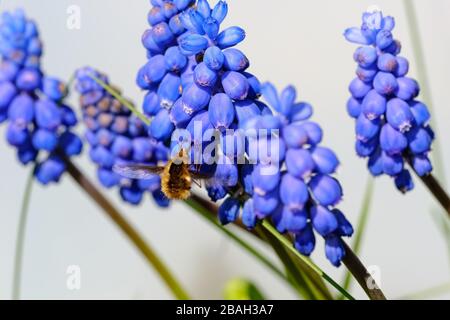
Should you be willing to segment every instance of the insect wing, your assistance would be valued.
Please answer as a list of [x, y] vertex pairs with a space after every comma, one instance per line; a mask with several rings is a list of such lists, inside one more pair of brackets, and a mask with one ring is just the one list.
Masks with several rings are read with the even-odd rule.
[[192, 178], [198, 180], [205, 180], [210, 179], [215, 175], [211, 173], [203, 173], [190, 170], [191, 171], [189, 171]]
[[134, 179], [148, 179], [152, 178], [156, 174], [161, 174], [165, 167], [157, 166], [146, 165], [136, 164], [117, 164], [113, 166], [113, 171], [118, 174], [127, 178]]

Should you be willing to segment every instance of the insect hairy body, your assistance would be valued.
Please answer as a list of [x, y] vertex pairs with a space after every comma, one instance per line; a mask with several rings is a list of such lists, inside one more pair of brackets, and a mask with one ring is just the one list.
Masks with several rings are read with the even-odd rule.
[[160, 175], [161, 179], [161, 189], [165, 196], [170, 199], [183, 200], [188, 199], [191, 193], [190, 190], [193, 182], [200, 186], [199, 181], [212, 178], [212, 174], [204, 174], [190, 168], [188, 155], [184, 149], [181, 149], [175, 157], [167, 162], [165, 166], [142, 164], [117, 164], [113, 166], [113, 171], [129, 179], [151, 179], [156, 174]]
[[161, 184], [162, 192], [170, 199], [176, 199], [183, 200], [187, 199], [190, 195], [190, 190], [192, 185], [192, 181], [188, 166], [185, 162], [177, 163], [171, 160], [170, 160], [165, 167], [163, 172], [161, 176]]

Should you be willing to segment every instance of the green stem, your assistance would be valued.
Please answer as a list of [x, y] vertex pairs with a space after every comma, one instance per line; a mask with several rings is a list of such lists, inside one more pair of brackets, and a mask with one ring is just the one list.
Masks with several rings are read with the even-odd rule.
[[121, 94], [112, 87], [100, 79], [90, 74], [88, 76], [101, 86], [109, 93], [127, 108], [140, 119], [147, 125], [149, 125], [151, 121], [143, 114], [137, 110], [133, 104], [129, 101], [123, 98]]
[[213, 217], [210, 213], [201, 203], [197, 196], [193, 195], [193, 196], [184, 202], [196, 212], [200, 214], [209, 222], [241, 246], [245, 250], [255, 257], [258, 260], [272, 271], [280, 278], [284, 281], [291, 285], [293, 284], [289, 280], [280, 269], [279, 269], [270, 261], [260, 253], [259, 254], [258, 250], [250, 245], [242, 239], [218, 223]]
[[295, 285], [295, 287], [300, 294], [307, 299], [322, 300], [327, 298], [313, 285], [308, 277], [303, 275], [300, 268], [295, 264], [295, 260], [291, 259], [290, 252], [286, 250], [284, 246], [270, 233], [265, 229], [262, 228], [258, 225], [256, 229], [261, 235], [263, 239], [271, 245], [274, 251], [278, 256], [284, 265], [287, 273], [291, 280]]
[[28, 210], [32, 192], [33, 181], [34, 177], [34, 172], [35, 168], [33, 168], [30, 173], [27, 179], [23, 197], [19, 220], [16, 242], [14, 269], [12, 297], [13, 300], [17, 300], [20, 299], [21, 276], [22, 270], [22, 262], [23, 256], [26, 225], [28, 214]]
[[[374, 180], [369, 176], [366, 186], [364, 195], [363, 202], [359, 216], [356, 229], [356, 233], [354, 237], [353, 248], [354, 253], [357, 255], [361, 252], [360, 251], [362, 241], [362, 237], [367, 223], [371, 205], [374, 186]], [[349, 289], [351, 282], [352, 278], [351, 273], [347, 271], [343, 286], [347, 290]]]
[[270, 233], [298, 258], [304, 262], [307, 265], [315, 272], [323, 278], [328, 282], [343, 295], [350, 300], [354, 300], [354, 297], [343, 288], [329, 276], [316, 265], [309, 259], [300, 254], [292, 245], [287, 238], [283, 236], [265, 219], [262, 223], [262, 227]]
[[122, 231], [141, 253], [145, 257], [147, 261], [157, 272], [176, 298], [181, 300], [185, 300], [189, 299], [189, 296], [172, 274], [164, 263], [150, 246], [145, 241], [142, 237], [123, 216], [103, 195], [77, 167], [67, 158], [65, 158], [68, 173], [70, 174], [75, 181], [103, 210]]

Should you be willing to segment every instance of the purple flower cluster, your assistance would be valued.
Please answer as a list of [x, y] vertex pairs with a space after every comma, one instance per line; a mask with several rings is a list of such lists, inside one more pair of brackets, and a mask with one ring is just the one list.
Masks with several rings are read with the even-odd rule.
[[[0, 25], [0, 52], [2, 59], [0, 67], [0, 122], [7, 121], [6, 138], [9, 144], [16, 147], [19, 161], [24, 164], [37, 163], [35, 174], [37, 180], [43, 184], [58, 182], [65, 169], [65, 163], [62, 156], [70, 157], [81, 153], [82, 147], [82, 141], [70, 129], [77, 124], [76, 116], [72, 109], [63, 102], [66, 95], [66, 86], [57, 79], [44, 76], [40, 68], [40, 59], [42, 52], [42, 47], [37, 28], [34, 22], [26, 18], [23, 11], [18, 10], [13, 13], [2, 13]], [[40, 161], [38, 158], [38, 153], [43, 155]]]
[[154, 175], [151, 179], [139, 180], [124, 178], [113, 171], [112, 167], [116, 164], [131, 162], [143, 163], [151, 165], [157, 165], [161, 162], [166, 162], [168, 158], [168, 149], [161, 143], [149, 137], [147, 133], [147, 127], [140, 119], [130, 114], [132, 113], [93, 79], [97, 78], [108, 84], [108, 80], [106, 76], [91, 68], [85, 67], [76, 71], [76, 88], [80, 95], [80, 103], [83, 114], [83, 121], [87, 128], [85, 137], [91, 147], [89, 154], [92, 161], [98, 164], [97, 175], [100, 182], [105, 188], [119, 187], [122, 199], [128, 203], [136, 205], [140, 203], [145, 193], [149, 192], [157, 204], [162, 207], [167, 207], [170, 203], [161, 191], [159, 175]]
[[426, 105], [416, 99], [420, 91], [419, 84], [413, 79], [407, 76], [409, 69], [409, 64], [406, 58], [399, 56], [401, 49], [400, 42], [394, 39], [392, 34], [395, 24], [394, 20], [391, 16], [384, 17], [380, 11], [365, 12], [362, 18], [363, 22], [360, 28], [351, 28], [346, 30], [344, 35], [348, 41], [363, 45], [355, 50], [354, 59], [358, 66], [356, 72], [357, 76], [350, 84], [349, 89], [352, 96], [347, 102], [347, 110], [350, 116], [356, 119], [356, 152], [360, 156], [368, 159], [368, 168], [372, 175], [377, 176], [386, 174], [394, 178], [397, 188], [403, 193], [415, 188], [409, 170], [405, 168], [406, 163], [410, 164], [419, 176], [428, 175], [432, 170], [432, 166], [428, 156], [434, 136], [433, 132], [428, 123], [430, 115]]
[[[248, 228], [253, 228], [260, 219], [271, 218], [280, 232], [290, 232], [295, 235], [295, 246], [301, 254], [309, 255], [315, 247], [314, 229], [325, 238], [327, 258], [337, 267], [346, 253], [340, 237], [352, 235], [353, 230], [350, 224], [335, 206], [342, 197], [341, 185], [331, 176], [339, 163], [333, 151], [319, 145], [322, 138], [322, 130], [316, 123], [308, 120], [312, 113], [312, 107], [306, 103], [296, 103], [296, 90], [289, 86], [279, 97], [273, 85], [267, 84], [262, 88], [257, 78], [246, 71], [250, 62], [242, 51], [232, 47], [244, 40], [245, 32], [239, 27], [231, 27], [221, 31], [220, 27], [229, 9], [224, 1], [219, 1], [212, 9], [206, 0], [190, 1], [157, 1], [152, 1], [154, 6], [149, 15], [149, 22], [154, 27], [144, 33], [143, 42], [148, 51], [149, 61], [138, 73], [138, 84], [148, 91], [143, 104], [144, 112], [154, 117], [148, 133], [169, 145], [174, 129], [185, 129], [193, 138], [189, 146], [195, 153], [199, 145], [202, 152], [211, 141], [211, 135], [205, 139], [206, 132], [218, 133], [219, 147], [211, 156], [217, 160], [213, 165], [202, 165], [214, 170], [214, 177], [206, 182], [207, 193], [213, 201], [224, 199], [219, 208], [219, 219], [224, 225], [240, 218]], [[272, 108], [258, 100], [262, 92]], [[175, 147], [179, 141], [172, 141], [171, 147]], [[199, 139], [195, 132], [200, 131]]]

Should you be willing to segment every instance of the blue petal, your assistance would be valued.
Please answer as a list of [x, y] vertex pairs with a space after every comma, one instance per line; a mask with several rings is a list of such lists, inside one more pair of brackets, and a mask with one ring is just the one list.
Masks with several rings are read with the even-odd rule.
[[218, 36], [216, 40], [219, 47], [223, 49], [234, 46], [244, 40], [246, 35], [244, 30], [240, 27], [234, 26], [235, 27], [230, 27], [221, 32]]
[[350, 42], [358, 44], [367, 45], [368, 45], [372, 44], [371, 40], [363, 35], [363, 34], [360, 28], [352, 27], [353, 28], [349, 28], [344, 31], [344, 37]]
[[219, 219], [222, 225], [225, 225], [231, 222], [233, 222], [238, 218], [240, 207], [239, 202], [236, 198], [228, 197], [219, 208], [219, 212], [218, 213]]
[[308, 184], [311, 190], [314, 197], [320, 204], [324, 206], [335, 205], [341, 200], [342, 196], [342, 189], [338, 181], [330, 176], [326, 175], [319, 174], [314, 176]]
[[322, 206], [313, 206], [310, 210], [311, 216], [311, 220], [315, 230], [321, 235], [325, 236], [335, 231], [338, 227], [338, 222], [334, 214], [326, 208]]
[[297, 251], [298, 251], [302, 254], [308, 256], [313, 252], [315, 245], [315, 237], [310, 223], [304, 229], [295, 233], [295, 236], [294, 245]]

